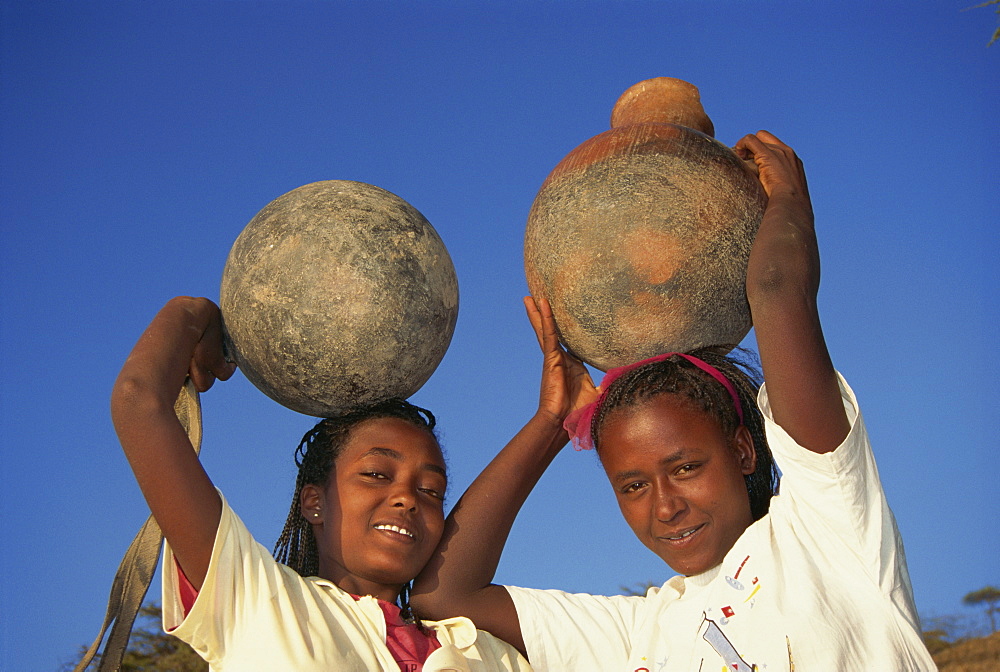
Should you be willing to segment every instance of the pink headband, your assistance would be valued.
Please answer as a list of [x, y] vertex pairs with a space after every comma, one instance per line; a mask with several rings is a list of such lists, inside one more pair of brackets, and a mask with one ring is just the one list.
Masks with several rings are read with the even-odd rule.
[[595, 401], [570, 413], [564, 421], [563, 426], [569, 435], [576, 450], [592, 449], [594, 445], [591, 433], [592, 420], [603, 404], [610, 386], [618, 379], [627, 373], [645, 365], [663, 361], [674, 355], [684, 358], [710, 375], [724, 386], [732, 398], [740, 423], [744, 419], [742, 407], [737, 393], [731, 382], [715, 367], [696, 357], [684, 353], [672, 352], [659, 355], [631, 364], [611, 369], [606, 372], [600, 384], [601, 393]]

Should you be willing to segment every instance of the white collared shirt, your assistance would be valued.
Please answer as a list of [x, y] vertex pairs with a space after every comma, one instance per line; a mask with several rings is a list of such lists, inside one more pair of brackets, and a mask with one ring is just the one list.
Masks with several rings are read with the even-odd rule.
[[771, 417], [766, 390], [762, 388], [757, 402], [765, 418], [768, 441], [782, 475], [779, 494], [772, 498], [769, 513], [745, 530], [719, 566], [697, 576], [673, 578], [644, 597], [607, 597], [509, 587], [534, 670], [603, 670], [629, 672], [739, 672], [757, 670], [770, 672], [921, 671], [937, 669], [922, 641], [901, 541], [883, 492], [865, 428], [853, 392], [841, 378], [842, 395], [852, 428], [844, 443], [831, 453], [819, 455], [797, 445]]
[[[267, 549], [256, 542], [223, 497], [223, 508], [208, 572], [196, 600], [186, 617], [179, 597], [177, 567], [168, 544], [164, 547], [163, 582], [163, 628], [192, 646], [210, 665], [213, 671], [263, 672], [400, 671], [385, 643], [386, 627], [383, 613], [374, 597], [364, 596], [358, 600], [329, 581], [314, 577], [304, 578], [290, 568], [275, 561]], [[530, 672], [530, 666], [513, 647], [476, 628], [467, 617], [423, 623], [433, 629], [441, 646], [424, 661], [423, 672]]]

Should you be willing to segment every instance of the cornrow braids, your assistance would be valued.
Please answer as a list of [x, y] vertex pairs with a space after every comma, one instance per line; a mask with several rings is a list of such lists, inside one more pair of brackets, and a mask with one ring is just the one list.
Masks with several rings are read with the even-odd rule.
[[319, 569], [319, 556], [312, 527], [302, 515], [300, 507], [300, 495], [303, 486], [309, 484], [323, 486], [327, 484], [332, 468], [351, 432], [357, 425], [367, 420], [383, 418], [395, 418], [403, 420], [427, 431], [436, 438], [436, 419], [431, 412], [398, 398], [393, 398], [334, 417], [322, 419], [304, 435], [295, 452], [294, 457], [298, 470], [294, 491], [284, 527], [274, 547], [273, 556], [279, 562], [287, 565], [304, 577], [317, 576]]
[[[721, 383], [684, 358], [676, 355], [664, 360], [641, 366], [625, 374], [612, 383], [599, 410], [592, 419], [591, 432], [598, 455], [600, 451], [600, 431], [607, 417], [617, 409], [637, 405], [657, 395], [668, 394], [682, 396], [713, 417], [726, 435], [731, 436], [741, 423], [730, 393]], [[728, 346], [711, 346], [693, 350], [689, 354], [713, 366], [727, 378], [736, 390], [744, 414], [743, 423], [751, 435], [756, 455], [756, 470], [744, 476], [753, 519], [758, 520], [766, 514], [777, 485], [777, 472], [765, 435], [763, 419], [756, 403], [761, 377], [752, 354], [745, 350]]]

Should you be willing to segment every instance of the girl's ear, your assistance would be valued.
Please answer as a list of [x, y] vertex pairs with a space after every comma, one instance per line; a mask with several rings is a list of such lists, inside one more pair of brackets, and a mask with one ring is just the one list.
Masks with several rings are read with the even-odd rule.
[[300, 513], [307, 522], [314, 525], [323, 523], [324, 507], [324, 499], [322, 489], [313, 484], [307, 484], [302, 486], [300, 493]]
[[740, 425], [737, 429], [734, 438], [734, 445], [736, 452], [741, 473], [746, 476], [755, 472], [756, 468], [756, 453], [752, 437], [748, 429], [745, 425]]

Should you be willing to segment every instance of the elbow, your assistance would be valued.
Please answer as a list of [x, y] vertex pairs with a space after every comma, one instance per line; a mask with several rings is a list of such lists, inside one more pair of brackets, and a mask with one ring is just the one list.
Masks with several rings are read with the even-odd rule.
[[410, 594], [410, 604], [413, 609], [420, 617], [435, 620], [439, 620], [470, 614], [466, 613], [475, 603], [475, 594], [464, 593], [459, 589], [444, 584], [436, 577], [425, 577], [414, 579], [413, 588]]
[[432, 620], [439, 620], [456, 615], [449, 612], [447, 600], [440, 589], [432, 590], [430, 586], [431, 580], [417, 578], [414, 582], [409, 598], [411, 607], [420, 617]]
[[803, 236], [799, 233], [791, 233], [770, 241], [761, 249], [753, 248], [747, 269], [746, 282], [746, 294], [751, 303], [755, 300], [765, 301], [770, 299], [791, 296], [811, 295], [815, 296], [818, 292], [820, 273], [819, 257], [814, 238]]
[[752, 273], [748, 273], [746, 289], [748, 299], [752, 301], [758, 297], [765, 297], [779, 292], [788, 282], [788, 272], [778, 264], [771, 264], [762, 268], [754, 269]]
[[172, 413], [172, 402], [166, 403], [161, 399], [156, 388], [140, 377], [123, 372], [115, 382], [111, 396], [111, 411], [112, 421], [116, 429], [120, 434], [124, 427], [134, 424], [137, 420], [154, 417], [165, 410], [165, 406]]
[[791, 300], [800, 301], [805, 298], [814, 302], [818, 294], [819, 276], [818, 270], [808, 265], [794, 265], [773, 263], [752, 270], [747, 274], [746, 291], [747, 299], [752, 307], [770, 303], [785, 303]]

